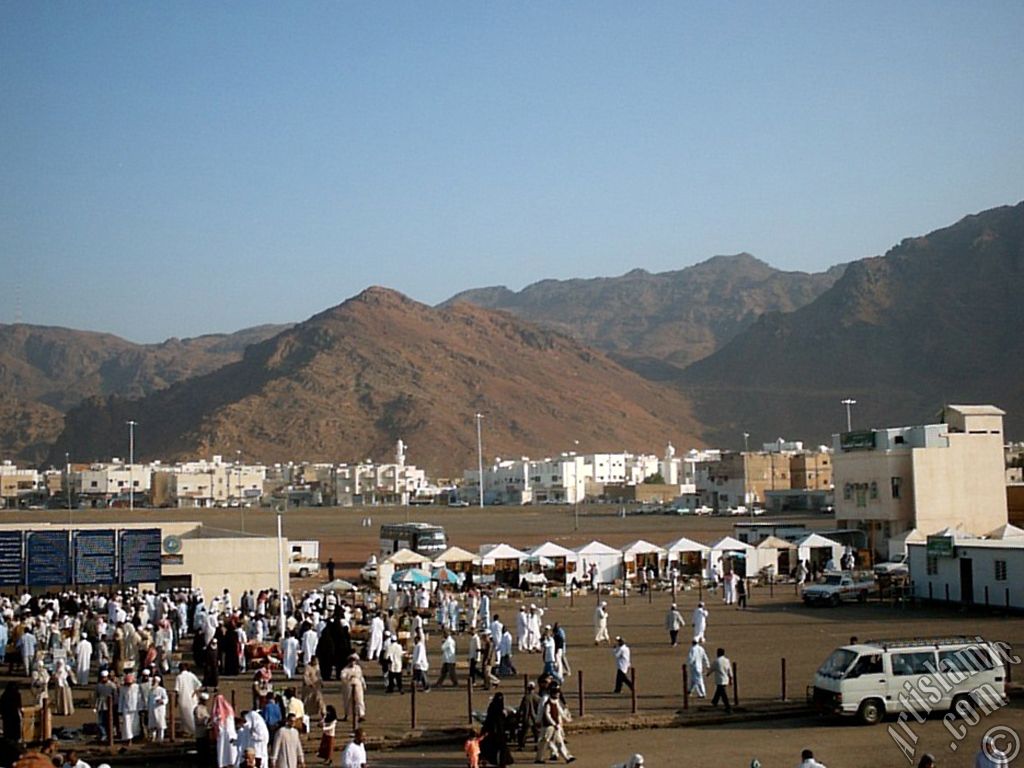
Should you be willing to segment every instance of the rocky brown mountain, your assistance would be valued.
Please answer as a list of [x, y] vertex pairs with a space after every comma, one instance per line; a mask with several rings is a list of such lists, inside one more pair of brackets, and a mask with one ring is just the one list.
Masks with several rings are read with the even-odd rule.
[[371, 288], [351, 299], [246, 350], [242, 360], [135, 400], [121, 397], [91, 400], [72, 410], [51, 456], [60, 458], [67, 449], [80, 459], [108, 457], [113, 445], [122, 444], [126, 419], [138, 420], [136, 457], [169, 459], [240, 451], [257, 460], [390, 460], [397, 438], [408, 442], [410, 461], [439, 473], [458, 473], [476, 463], [475, 412], [484, 413], [484, 456], [544, 455], [576, 447], [580, 450], [660, 450], [669, 439], [685, 445], [696, 443], [699, 429], [682, 394], [627, 371], [602, 354], [562, 334], [531, 325], [508, 314], [464, 304], [434, 309], [385, 288]]
[[619, 277], [565, 280], [541, 280], [516, 293], [500, 286], [461, 292], [444, 303], [469, 302], [483, 307], [506, 310], [537, 324], [557, 329], [611, 354], [616, 360], [653, 379], [671, 377], [685, 366], [714, 352], [766, 311], [791, 311], [808, 303], [830, 287], [843, 272], [843, 265], [817, 274], [779, 271], [746, 253], [730, 256], [718, 256], [681, 270], [653, 274], [638, 268]]
[[1007, 411], [1006, 431], [1019, 439], [1024, 427], [1024, 224], [1024, 202], [968, 216], [952, 226], [903, 241], [884, 255], [852, 263], [835, 285], [811, 303], [791, 313], [766, 314], [713, 355], [690, 366], [677, 382], [695, 402], [695, 412], [709, 428], [705, 438], [726, 446], [742, 444], [742, 431], [750, 432], [756, 441], [782, 435], [817, 441], [845, 428], [844, 397], [854, 397], [854, 426], [866, 427], [921, 423], [933, 419], [944, 403], [993, 403]]
[[283, 330], [286, 326], [260, 326], [229, 334], [214, 334], [188, 339], [171, 339], [159, 344], [139, 345], [113, 335], [61, 328], [16, 324], [0, 326], [0, 456], [35, 461], [41, 459], [62, 428], [63, 413], [87, 397], [108, 395], [141, 396], [192, 376], [209, 372], [238, 359], [248, 344], [265, 339]]

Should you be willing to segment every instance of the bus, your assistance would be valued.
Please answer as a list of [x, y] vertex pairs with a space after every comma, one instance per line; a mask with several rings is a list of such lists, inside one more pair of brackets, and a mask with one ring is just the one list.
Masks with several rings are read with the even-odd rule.
[[401, 549], [408, 549], [428, 557], [434, 557], [444, 552], [447, 548], [447, 539], [445, 530], [443, 526], [420, 522], [396, 523], [382, 525], [380, 531], [380, 549], [382, 557], [387, 557]]

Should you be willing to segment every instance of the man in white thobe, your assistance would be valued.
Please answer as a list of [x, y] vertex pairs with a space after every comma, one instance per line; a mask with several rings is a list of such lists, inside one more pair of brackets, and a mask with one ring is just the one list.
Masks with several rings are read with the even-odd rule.
[[384, 622], [381, 616], [377, 613], [371, 621], [368, 654], [368, 660], [374, 660], [378, 659], [383, 646]]
[[287, 679], [293, 679], [298, 661], [299, 642], [293, 635], [289, 634], [285, 639], [283, 643], [283, 656], [282, 665]]
[[341, 759], [341, 768], [366, 768], [367, 764], [367, 758], [365, 746], [363, 743], [363, 734], [362, 729], [355, 729], [352, 741], [347, 745], [342, 754]]
[[202, 685], [198, 677], [192, 672], [187, 663], [183, 663], [175, 681], [175, 689], [178, 699], [178, 708], [179, 720], [184, 731], [190, 736], [195, 736], [194, 710], [199, 702], [198, 698]]
[[302, 646], [303, 662], [304, 666], [309, 666], [315, 654], [319, 639], [316, 629], [311, 626], [303, 633], [302, 640]]
[[698, 642], [703, 642], [705, 639], [706, 628], [709, 614], [705, 606], [704, 602], [699, 602], [692, 615], [693, 639]]
[[93, 650], [91, 642], [83, 634], [80, 638], [75, 648], [76, 658], [76, 681], [78, 685], [83, 686], [88, 685], [88, 678], [91, 665], [91, 659]]
[[250, 746], [255, 752], [258, 764], [264, 766], [269, 765], [269, 730], [261, 714], [257, 711], [251, 710], [245, 714], [245, 724], [249, 732]]
[[602, 642], [610, 643], [610, 639], [608, 631], [608, 614], [606, 601], [602, 601], [595, 610], [593, 620], [595, 636], [594, 642], [595, 646]]
[[142, 699], [139, 685], [135, 682], [134, 675], [128, 674], [125, 679], [125, 684], [120, 688], [118, 700], [118, 710], [122, 719], [122, 736], [125, 742], [129, 742], [141, 735], [139, 720], [139, 710], [145, 708], [146, 704]]
[[526, 652], [529, 650], [527, 634], [528, 634], [528, 617], [524, 606], [520, 606], [517, 618], [517, 636], [518, 648], [520, 652]]
[[699, 641], [694, 639], [687, 658], [688, 670], [691, 678], [689, 692], [700, 698], [706, 698], [705, 675], [710, 669], [710, 662], [705, 650]]

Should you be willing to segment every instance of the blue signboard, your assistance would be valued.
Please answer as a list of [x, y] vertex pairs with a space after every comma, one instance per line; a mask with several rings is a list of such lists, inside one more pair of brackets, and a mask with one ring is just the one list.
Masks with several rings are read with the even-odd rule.
[[107, 585], [116, 583], [116, 555], [115, 550], [116, 542], [115, 531], [111, 529], [99, 530], [75, 530], [72, 535], [74, 556], [73, 583], [80, 585]]
[[0, 586], [19, 586], [23, 584], [24, 568], [24, 563], [22, 547], [22, 533], [17, 531], [10, 532], [0, 532]]
[[26, 534], [26, 543], [27, 575], [26, 582], [27, 586], [56, 586], [70, 583], [69, 535], [67, 530], [54, 531], [46, 530], [42, 531], [31, 531]]
[[133, 529], [120, 531], [120, 584], [137, 584], [147, 582], [158, 582], [161, 576], [161, 529]]

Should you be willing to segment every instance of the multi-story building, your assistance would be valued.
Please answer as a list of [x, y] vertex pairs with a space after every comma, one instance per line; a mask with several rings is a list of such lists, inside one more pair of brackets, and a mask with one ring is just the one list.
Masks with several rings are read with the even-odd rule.
[[831, 451], [823, 447], [817, 451], [811, 452], [803, 452], [792, 455], [790, 459], [790, 488], [799, 490], [822, 491], [831, 489], [833, 485], [832, 458]]
[[696, 486], [703, 505], [710, 507], [717, 512], [729, 509], [756, 504], [764, 505], [767, 491], [787, 490], [791, 487], [790, 476], [790, 456], [775, 452], [735, 452], [725, 451], [717, 461], [700, 462], [697, 466]]
[[74, 492], [81, 502], [89, 506], [103, 506], [120, 499], [133, 498], [135, 503], [141, 506], [146, 503], [150, 489], [153, 466], [146, 464], [138, 464], [130, 465], [115, 458], [111, 463], [95, 463], [75, 473], [73, 477]]
[[870, 547], [878, 557], [888, 553], [888, 540], [913, 529], [926, 536], [947, 528], [981, 536], [1007, 523], [1007, 504], [1003, 449], [1002, 410], [990, 405], [952, 405], [944, 407], [938, 424], [849, 432], [833, 436], [836, 521], [839, 527], [856, 528], [866, 531]]
[[5, 460], [0, 466], [0, 506], [7, 507], [17, 507], [22, 502], [36, 495], [40, 488], [40, 476], [37, 470], [17, 467], [13, 462]]
[[437, 489], [428, 482], [425, 471], [406, 463], [406, 446], [402, 440], [396, 442], [395, 463], [378, 464], [370, 461], [353, 464], [342, 464], [333, 468], [333, 484], [335, 503], [342, 506], [351, 506], [355, 504], [408, 504], [411, 499], [430, 495]]

